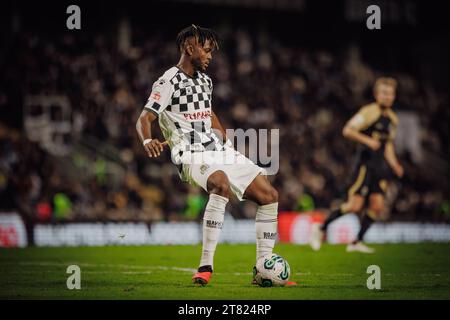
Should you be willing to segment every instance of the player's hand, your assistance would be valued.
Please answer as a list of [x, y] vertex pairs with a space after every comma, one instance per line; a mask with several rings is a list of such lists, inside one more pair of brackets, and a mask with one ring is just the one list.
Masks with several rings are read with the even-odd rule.
[[393, 169], [395, 174], [400, 178], [402, 178], [404, 174], [404, 170], [402, 166], [400, 164], [396, 165]]
[[162, 143], [157, 139], [152, 139], [151, 141], [144, 145], [144, 147], [147, 153], [150, 158], [160, 156], [160, 155], [163, 150], [164, 146], [168, 144], [168, 142], [166, 141]]
[[225, 143], [224, 144], [225, 147], [231, 149], [235, 150], [234, 149], [234, 147], [232, 142], [230, 141], [232, 140], [227, 139]]
[[368, 147], [372, 149], [373, 151], [377, 151], [381, 146], [381, 145], [380, 141], [371, 138], [367, 143]]

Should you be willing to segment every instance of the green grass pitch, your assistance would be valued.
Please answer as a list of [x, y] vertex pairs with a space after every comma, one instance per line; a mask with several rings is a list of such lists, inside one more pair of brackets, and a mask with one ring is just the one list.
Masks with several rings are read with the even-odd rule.
[[[291, 279], [298, 282], [298, 287], [284, 287], [262, 288], [251, 285], [251, 270], [254, 263], [255, 245], [245, 245], [219, 244], [216, 251], [215, 270], [211, 283], [203, 288], [191, 284], [191, 277], [199, 261], [201, 246], [127, 246], [54, 248], [0, 249], [0, 299], [227, 299], [437, 299], [450, 299], [450, 244], [393, 244], [375, 245], [376, 254], [346, 253], [344, 245], [324, 245], [320, 252], [313, 252], [308, 246], [277, 244], [275, 252], [286, 258], [291, 266]], [[77, 264], [81, 269], [81, 290], [67, 290], [66, 281], [70, 275], [66, 273], [67, 266]], [[381, 270], [381, 290], [367, 290], [366, 281], [369, 276], [366, 272], [369, 265], [378, 265]]]

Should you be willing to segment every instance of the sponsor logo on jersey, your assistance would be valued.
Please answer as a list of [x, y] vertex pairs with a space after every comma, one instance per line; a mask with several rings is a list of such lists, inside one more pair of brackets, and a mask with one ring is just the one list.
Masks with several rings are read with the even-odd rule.
[[159, 101], [161, 97], [160, 93], [158, 92], [154, 92], [153, 94], [152, 92], [151, 98], [154, 100]]
[[183, 114], [185, 118], [185, 120], [203, 120], [211, 117], [211, 113], [210, 109], [205, 111], [191, 113], [187, 113]]

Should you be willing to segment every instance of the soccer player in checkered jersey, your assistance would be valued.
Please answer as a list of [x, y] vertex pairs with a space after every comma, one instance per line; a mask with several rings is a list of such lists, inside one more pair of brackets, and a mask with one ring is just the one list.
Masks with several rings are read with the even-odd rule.
[[[203, 233], [202, 252], [198, 271], [192, 278], [194, 283], [204, 285], [209, 282], [213, 271], [213, 260], [216, 247], [223, 224], [225, 208], [229, 200], [230, 190], [241, 200], [246, 199], [256, 202], [258, 206], [256, 217], [256, 258], [271, 254], [275, 243], [277, 232], [278, 194], [265, 176], [265, 171], [233, 148], [218, 118], [212, 109], [211, 101], [213, 87], [211, 79], [204, 73], [211, 61], [213, 51], [218, 48], [218, 38], [213, 30], [192, 25], [179, 32], [177, 39], [177, 45], [180, 52], [180, 59], [177, 65], [170, 68], [154, 83], [150, 96], [136, 124], [136, 128], [144, 147], [150, 158], [159, 156], [167, 143], [170, 148], [173, 162], [177, 165], [181, 180], [201, 187], [210, 194], [205, 210], [202, 229]], [[157, 119], [166, 142], [161, 142], [151, 136], [152, 122]]]

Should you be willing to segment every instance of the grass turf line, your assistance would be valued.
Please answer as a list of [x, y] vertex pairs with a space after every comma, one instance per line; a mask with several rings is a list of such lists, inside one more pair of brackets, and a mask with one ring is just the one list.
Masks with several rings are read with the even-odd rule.
[[[346, 253], [344, 245], [324, 245], [320, 252], [313, 252], [308, 246], [277, 244], [274, 251], [287, 259], [291, 267], [291, 280], [299, 282], [298, 287], [269, 288], [251, 286], [251, 270], [254, 263], [255, 245], [245, 245], [219, 244], [216, 251], [215, 268], [211, 283], [205, 287], [197, 287], [191, 283], [191, 278], [200, 258], [201, 246], [125, 246], [46, 248], [0, 249], [0, 299], [228, 299], [435, 299], [450, 299], [450, 243], [423, 243], [419, 244], [394, 244], [372, 245], [377, 249], [376, 254]], [[81, 267], [81, 290], [68, 290], [66, 286], [67, 275], [66, 270], [71, 263]], [[366, 279], [371, 275], [366, 273], [367, 267], [374, 264], [381, 268], [381, 290], [367, 290]]]

